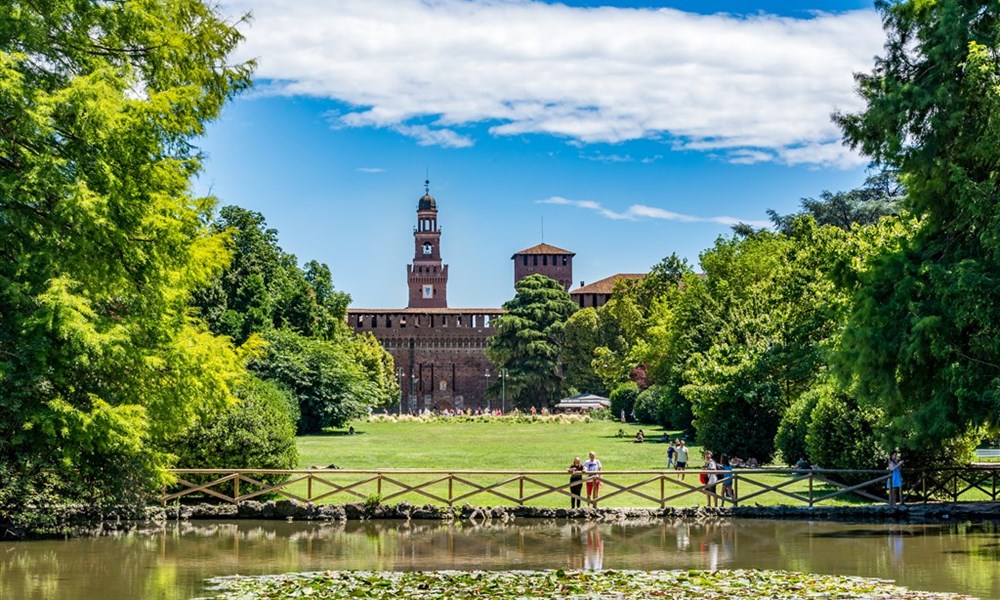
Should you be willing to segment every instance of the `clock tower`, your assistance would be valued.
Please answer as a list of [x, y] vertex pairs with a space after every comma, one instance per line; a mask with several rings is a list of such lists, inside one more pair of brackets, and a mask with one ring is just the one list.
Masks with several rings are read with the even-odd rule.
[[438, 226], [436, 199], [429, 194], [429, 179], [425, 184], [425, 194], [418, 200], [417, 215], [417, 224], [414, 230], [415, 253], [412, 263], [407, 266], [407, 276], [409, 295], [408, 308], [447, 308], [447, 294], [448, 266], [442, 264], [440, 248], [441, 231]]

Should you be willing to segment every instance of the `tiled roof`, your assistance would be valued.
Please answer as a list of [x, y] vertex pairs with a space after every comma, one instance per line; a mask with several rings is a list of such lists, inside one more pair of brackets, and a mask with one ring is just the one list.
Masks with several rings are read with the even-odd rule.
[[646, 274], [636, 273], [620, 273], [597, 281], [570, 291], [570, 295], [585, 294], [611, 294], [617, 282], [621, 280], [639, 280], [644, 278]]
[[539, 244], [515, 253], [512, 257], [513, 258], [519, 255], [549, 255], [553, 254], [560, 255], [566, 255], [575, 256], [576, 253], [544, 243]]
[[348, 308], [347, 313], [350, 314], [455, 314], [501, 314], [506, 312], [503, 308], [401, 308], [397, 309], [375, 308]]

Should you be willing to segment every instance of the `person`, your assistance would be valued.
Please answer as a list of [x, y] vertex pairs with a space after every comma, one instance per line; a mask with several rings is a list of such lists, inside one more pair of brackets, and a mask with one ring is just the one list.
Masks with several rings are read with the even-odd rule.
[[[705, 490], [707, 506], [717, 506], [718, 498], [716, 495], [716, 487], [718, 479], [716, 473], [702, 473], [702, 483], [706, 485]], [[717, 463], [713, 459], [713, 455], [711, 451], [706, 451], [704, 455], [705, 463], [703, 468], [707, 471], [716, 471], [718, 467]]]
[[804, 457], [800, 457], [800, 459], [796, 462], [795, 467], [797, 470], [802, 471], [808, 470], [812, 468], [811, 464]]
[[573, 462], [567, 470], [570, 475], [570, 480], [571, 508], [577, 508], [581, 507], [582, 496], [581, 495], [583, 475], [584, 470], [579, 456], [573, 458]]
[[643, 443], [644, 441], [644, 433], [642, 429], [639, 429], [635, 437], [635, 443]]
[[733, 467], [727, 455], [722, 453], [720, 460], [721, 466], [721, 470], [726, 471], [721, 481], [722, 487], [722, 494], [723, 500], [729, 499], [732, 503], [736, 501], [735, 491], [733, 485], [733, 477], [732, 475]]
[[[676, 469], [682, 471], [686, 469], [689, 456], [689, 451], [684, 441], [679, 439], [677, 441], [678, 446], [675, 452], [676, 462]], [[680, 474], [680, 479], [684, 480], [684, 475]]]
[[588, 460], [583, 463], [584, 470], [587, 474], [586, 487], [587, 501], [596, 507], [599, 495], [600, 481], [600, 472], [602, 468], [602, 463], [598, 460], [597, 461], [595, 451], [590, 451]]
[[675, 446], [672, 443], [668, 446], [667, 455], [667, 469], [671, 469], [674, 465]]
[[902, 504], [902, 497], [901, 493], [902, 483], [901, 467], [905, 461], [900, 460], [899, 453], [893, 450], [888, 460], [888, 469], [890, 472], [890, 477], [887, 481], [887, 488], [889, 492], [889, 499], [890, 505]]
[[623, 429], [621, 428], [617, 431], [616, 437], [621, 438], [625, 437], [625, 433]]

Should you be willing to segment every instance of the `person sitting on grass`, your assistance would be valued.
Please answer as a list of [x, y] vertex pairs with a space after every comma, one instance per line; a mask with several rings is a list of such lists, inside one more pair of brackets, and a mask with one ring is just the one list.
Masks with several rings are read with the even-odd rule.
[[643, 443], [644, 441], [644, 434], [643, 430], [640, 429], [636, 434], [635, 439], [635, 443]]

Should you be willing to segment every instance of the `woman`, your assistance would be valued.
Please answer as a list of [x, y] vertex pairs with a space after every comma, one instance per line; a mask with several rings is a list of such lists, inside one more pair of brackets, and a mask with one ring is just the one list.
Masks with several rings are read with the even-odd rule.
[[904, 461], [900, 460], [898, 451], [893, 451], [888, 460], [888, 469], [890, 472], [890, 477], [887, 481], [887, 488], [889, 492], [889, 499], [890, 505], [902, 504], [902, 499], [901, 490], [902, 484], [901, 467]]
[[580, 459], [578, 456], [573, 459], [572, 465], [566, 471], [571, 474], [570, 478], [571, 508], [577, 508], [581, 507], [581, 496], [583, 476], [584, 470]]
[[[714, 472], [706, 474], [706, 486], [705, 490], [707, 503], [707, 506], [718, 506], [718, 498], [716, 495], [716, 485], [718, 480], [717, 476]], [[714, 471], [718, 469], [717, 463], [713, 460], [711, 451], [706, 451], [704, 455], [705, 460], [705, 464], [703, 468], [707, 471]]]

